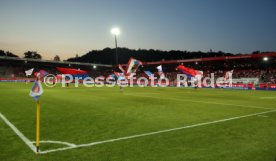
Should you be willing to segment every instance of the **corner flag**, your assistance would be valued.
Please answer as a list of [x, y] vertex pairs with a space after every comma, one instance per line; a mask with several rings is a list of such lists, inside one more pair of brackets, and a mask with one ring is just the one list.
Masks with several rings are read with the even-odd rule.
[[42, 95], [43, 91], [43, 90], [40, 79], [44, 76], [45, 76], [47, 72], [43, 71], [40, 71], [40, 72], [36, 74], [36, 81], [35, 81], [33, 86], [29, 94], [30, 96], [34, 98], [34, 99], [37, 103], [36, 114], [36, 149], [38, 154], [39, 152], [40, 136], [40, 96]]

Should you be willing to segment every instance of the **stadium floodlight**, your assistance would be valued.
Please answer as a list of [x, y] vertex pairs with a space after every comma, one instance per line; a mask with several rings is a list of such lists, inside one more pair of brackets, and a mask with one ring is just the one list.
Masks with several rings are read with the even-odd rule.
[[117, 46], [117, 37], [120, 33], [120, 32], [119, 28], [113, 28], [111, 31], [111, 33], [115, 36], [115, 40], [116, 54], [116, 65], [118, 65], [118, 59]]
[[120, 32], [119, 28], [113, 28], [111, 31], [112, 34], [116, 36], [120, 34]]
[[264, 61], [268, 61], [268, 57], [264, 57], [263, 59]]

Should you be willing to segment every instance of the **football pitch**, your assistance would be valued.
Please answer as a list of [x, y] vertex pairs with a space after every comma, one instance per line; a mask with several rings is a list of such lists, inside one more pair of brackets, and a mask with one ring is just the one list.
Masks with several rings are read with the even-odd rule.
[[276, 156], [276, 92], [268, 91], [233, 90], [219, 89], [199, 89], [166, 87], [126, 88], [121, 92], [118, 87], [110, 88], [106, 87], [100, 88], [94, 87], [90, 88], [82, 87], [75, 88], [72, 84], [68, 89], [57, 86], [53, 88], [44, 87], [44, 92], [41, 98], [41, 154], [34, 153], [33, 149], [35, 138], [36, 102], [28, 95], [33, 83], [0, 83], [0, 160], [27, 160], [73, 160], [118, 161], [126, 160], [133, 161], [177, 161], [181, 160], [190, 161], [204, 160], [213, 161], [274, 161]]

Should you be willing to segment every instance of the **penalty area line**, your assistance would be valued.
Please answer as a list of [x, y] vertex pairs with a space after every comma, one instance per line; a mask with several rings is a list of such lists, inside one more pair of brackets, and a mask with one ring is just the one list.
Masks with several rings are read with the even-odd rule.
[[271, 110], [269, 111], [268, 111], [256, 113], [240, 116], [233, 117], [219, 120], [202, 123], [195, 124], [191, 125], [184, 126], [170, 129], [163, 130], [152, 132], [141, 134], [134, 135], [130, 136], [123, 137], [112, 139], [101, 141], [94, 142], [90, 143], [84, 144], [75, 145], [74, 147], [68, 147], [53, 149], [51, 150], [41, 151], [40, 154], [45, 154], [53, 152], [69, 150], [70, 149], [74, 149], [76, 148], [87, 147], [102, 144], [107, 143], [114, 142], [118, 141], [131, 139], [154, 135], [164, 133], [185, 129], [207, 125], [219, 123], [228, 121], [240, 119], [255, 116], [269, 113], [276, 112], [276, 110]]

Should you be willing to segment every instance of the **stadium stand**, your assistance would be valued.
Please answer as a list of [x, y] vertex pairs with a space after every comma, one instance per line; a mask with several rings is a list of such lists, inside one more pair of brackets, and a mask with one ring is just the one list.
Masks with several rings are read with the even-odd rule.
[[[162, 64], [164, 73], [169, 80], [173, 82], [176, 78], [176, 74], [181, 72], [175, 70], [176, 66], [180, 64], [185, 64], [185, 66], [200, 70], [204, 72], [204, 76], [209, 76], [212, 72], [218, 77], [223, 77], [224, 73], [230, 70], [234, 70], [233, 77], [234, 79], [247, 78], [257, 78], [259, 81], [259, 83], [265, 83], [276, 84], [276, 53], [262, 53], [260, 54], [249, 54], [233, 56], [227, 56], [213, 57], [190, 59], [175, 60], [163, 61], [147, 62], [143, 62], [143, 66], [137, 72], [137, 78], [141, 76], [146, 76], [143, 71], [148, 70], [153, 72], [157, 76], [156, 66]], [[66, 67], [84, 70], [88, 72], [89, 76], [94, 77], [102, 76], [107, 77], [115, 71], [119, 71], [120, 70], [111, 65], [74, 62], [61, 62], [41, 60], [31, 59], [27, 59], [8, 57], [0, 57], [0, 80], [11, 79], [15, 80], [18, 79], [22, 79], [26, 78], [24, 71], [34, 67], [36, 71], [43, 69], [52, 74], [59, 74], [55, 67]], [[268, 60], [266, 62], [262, 59], [267, 56]]]

